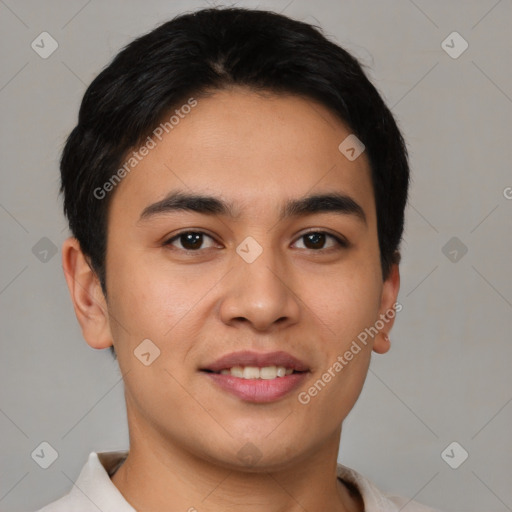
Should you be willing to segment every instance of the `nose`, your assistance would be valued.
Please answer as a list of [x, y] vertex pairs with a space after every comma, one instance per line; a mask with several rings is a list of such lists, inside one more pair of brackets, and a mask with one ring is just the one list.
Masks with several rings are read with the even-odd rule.
[[286, 272], [282, 265], [277, 265], [277, 259], [270, 254], [270, 250], [265, 250], [253, 263], [248, 263], [241, 258], [236, 257], [235, 268], [228, 273], [225, 292], [220, 307], [220, 317], [225, 324], [234, 326], [238, 324], [248, 323], [255, 331], [270, 331], [292, 325], [298, 322], [300, 313], [300, 300], [293, 289], [293, 279], [290, 278], [291, 272]]

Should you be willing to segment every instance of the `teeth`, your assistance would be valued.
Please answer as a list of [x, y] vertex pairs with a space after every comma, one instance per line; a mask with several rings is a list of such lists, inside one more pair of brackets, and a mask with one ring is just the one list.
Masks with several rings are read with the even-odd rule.
[[243, 378], [243, 368], [238, 366], [231, 368], [231, 375], [236, 377]]
[[[266, 380], [275, 379], [278, 375], [280, 376], [284, 376], [279, 374], [278, 369], [275, 365], [270, 367], [264, 367], [259, 370], [259, 377]], [[283, 370], [285, 370], [284, 367]]]
[[246, 379], [256, 379], [260, 377], [260, 372], [259, 368], [247, 366], [243, 370], [243, 378]]
[[229, 375], [240, 378], [249, 379], [257, 379], [270, 380], [279, 377], [284, 377], [285, 375], [289, 375], [293, 373], [293, 369], [289, 368], [288, 369], [282, 366], [270, 366], [261, 368], [249, 366], [244, 367], [236, 366], [229, 369], [223, 369], [220, 373], [224, 375]]

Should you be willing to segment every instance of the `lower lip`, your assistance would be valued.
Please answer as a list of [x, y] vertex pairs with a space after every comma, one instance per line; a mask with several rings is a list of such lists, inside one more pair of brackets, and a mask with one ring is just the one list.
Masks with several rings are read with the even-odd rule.
[[249, 402], [264, 403], [276, 401], [287, 395], [301, 384], [308, 374], [308, 372], [296, 373], [273, 379], [245, 379], [223, 374], [203, 372], [215, 382], [219, 387], [244, 400]]

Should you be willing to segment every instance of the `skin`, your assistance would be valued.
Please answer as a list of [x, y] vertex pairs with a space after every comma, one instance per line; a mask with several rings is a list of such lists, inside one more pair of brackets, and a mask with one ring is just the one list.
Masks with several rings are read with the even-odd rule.
[[[106, 267], [108, 302], [103, 295], [98, 281], [74, 237], [63, 244], [63, 267], [83, 336], [90, 346], [101, 350], [114, 344], [124, 379], [131, 453], [111, 480], [134, 508], [144, 510], [250, 511], [363, 511], [361, 500], [335, 477], [342, 423], [357, 400], [367, 374], [371, 352], [386, 353], [393, 319], [305, 406], [296, 399], [299, 392], [308, 389], [349, 348], [355, 337], [393, 307], [399, 292], [399, 268], [395, 264], [385, 282], [381, 272], [374, 196], [366, 154], [350, 162], [337, 148], [351, 131], [325, 107], [311, 100], [287, 95], [260, 95], [239, 87], [198, 98], [198, 105], [163, 139], [116, 188], [109, 211]], [[248, 403], [218, 388], [200, 369], [225, 354], [239, 350], [262, 352], [285, 350], [308, 364], [310, 372], [301, 387], [273, 403]], [[279, 220], [279, 211], [285, 201], [316, 193], [346, 193], [364, 209], [366, 224], [354, 215], [326, 212]], [[233, 204], [234, 217], [185, 211], [169, 212], [140, 221], [141, 211], [176, 190], [215, 196]], [[143, 339], [150, 339], [162, 353], [150, 366], [144, 366], [133, 354]], [[248, 264], [235, 252], [238, 245], [250, 235], [264, 250], [254, 262]], [[164, 242], [187, 230], [208, 232], [198, 250], [183, 250], [184, 238], [175, 238], [170, 246]], [[328, 236], [318, 249], [303, 235], [309, 230], [347, 238], [350, 247], [340, 246]], [[259, 458], [251, 467], [236, 455], [248, 441], [258, 449]]]

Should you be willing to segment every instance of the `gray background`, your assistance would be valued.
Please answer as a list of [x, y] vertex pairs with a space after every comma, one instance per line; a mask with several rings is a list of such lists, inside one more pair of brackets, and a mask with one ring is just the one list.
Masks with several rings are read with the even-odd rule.
[[[363, 473], [384, 489], [402, 494], [447, 511], [512, 511], [511, 371], [512, 293], [510, 254], [512, 247], [512, 198], [511, 145], [512, 101], [512, 1], [460, 1], [393, 0], [381, 1], [278, 0], [238, 2], [242, 6], [268, 8], [323, 27], [327, 35], [360, 58], [397, 118], [409, 145], [413, 178], [403, 249], [401, 301], [403, 309], [391, 334], [392, 350], [386, 356], [374, 356], [364, 392], [345, 424], [339, 460]], [[206, 1], [27, 1], [0, 0], [0, 80], [1, 156], [0, 221], [2, 230], [0, 284], [1, 325], [0, 422], [1, 439], [0, 510], [30, 511], [56, 499], [69, 490], [89, 452], [127, 448], [128, 440], [122, 382], [118, 366], [107, 351], [94, 351], [82, 339], [61, 270], [60, 245], [68, 234], [58, 195], [58, 157], [66, 136], [75, 124], [79, 103], [87, 85], [125, 43], [179, 13], [207, 6]], [[30, 46], [42, 31], [48, 31], [60, 46], [48, 59], [42, 59]], [[43, 440], [58, 450], [59, 458], [45, 471], [30, 456]], [[440, 455], [452, 441], [457, 441], [470, 455], [458, 469], [452, 469]], [[440, 45], [455, 30], [470, 44], [467, 50], [455, 60]], [[449, 453], [456, 462], [462, 449]], [[452, 236], [458, 240], [443, 249]], [[457, 51], [461, 44], [448, 42]]]

